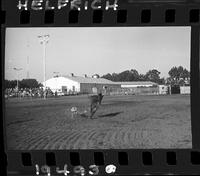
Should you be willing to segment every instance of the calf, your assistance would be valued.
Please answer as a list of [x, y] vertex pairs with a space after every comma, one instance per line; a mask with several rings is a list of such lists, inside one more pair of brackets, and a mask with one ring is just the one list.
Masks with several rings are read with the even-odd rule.
[[78, 113], [78, 111], [77, 107], [72, 107], [71, 110], [71, 116], [72, 120]]
[[90, 103], [90, 117], [91, 119], [97, 110], [99, 106], [100, 104], [101, 106], [101, 102], [103, 98], [103, 96], [100, 92], [98, 95], [93, 95], [89, 97]]

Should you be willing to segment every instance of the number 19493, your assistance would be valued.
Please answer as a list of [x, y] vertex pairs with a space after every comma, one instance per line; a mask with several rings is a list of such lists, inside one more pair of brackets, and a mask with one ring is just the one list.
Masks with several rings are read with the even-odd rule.
[[[63, 174], [65, 176], [81, 176], [90, 175], [88, 176], [94, 175], [98, 175], [99, 173], [99, 167], [96, 165], [90, 165], [89, 168], [88, 172], [83, 166], [75, 166], [71, 172], [68, 169], [67, 163], [66, 165], [65, 163], [63, 170], [58, 167], [56, 167], [56, 173], [59, 174]], [[37, 163], [35, 166], [36, 171], [36, 175], [41, 175], [45, 174], [45, 176], [51, 176], [51, 168], [49, 166], [45, 165], [44, 165], [40, 167], [39, 166]], [[105, 167], [105, 171], [108, 175], [109, 174], [115, 173], [116, 169], [116, 166], [112, 165], [108, 165]]]

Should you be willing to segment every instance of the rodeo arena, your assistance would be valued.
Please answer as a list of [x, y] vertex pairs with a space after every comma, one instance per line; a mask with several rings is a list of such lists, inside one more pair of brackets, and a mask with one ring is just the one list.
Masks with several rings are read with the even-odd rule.
[[7, 132], [9, 137], [8, 143], [9, 149], [26, 149], [30, 150], [39, 149], [99, 149], [140, 148], [186, 148], [191, 147], [190, 104], [190, 85], [181, 86], [162, 85], [149, 81], [116, 82], [100, 77], [97, 73], [90, 77], [86, 75], [82, 76], [72, 74], [63, 76], [56, 75], [42, 83], [40, 87], [32, 89], [25, 88], [7, 89], [5, 91], [6, 113]]
[[[185, 86], [160, 85], [156, 83], [149, 81], [141, 81], [119, 82], [115, 82], [104, 78], [100, 78], [100, 77], [97, 73], [90, 77], [85, 74], [84, 76], [77, 76], [71, 73], [71, 75], [59, 76], [57, 75], [49, 79], [42, 83], [42, 87], [30, 89], [29, 88], [19, 89], [16, 87], [15, 89], [11, 88], [5, 90], [5, 98], [7, 99], [10, 97], [27, 98], [25, 97], [38, 98], [43, 98], [43, 97], [47, 98], [63, 96], [82, 95], [88, 95], [88, 99], [90, 100], [90, 116], [91, 118], [97, 110], [97, 104], [100, 105], [104, 95], [160, 95], [183, 94], [190, 94], [190, 86], [186, 84]], [[76, 106], [71, 108], [72, 116], [79, 111]]]

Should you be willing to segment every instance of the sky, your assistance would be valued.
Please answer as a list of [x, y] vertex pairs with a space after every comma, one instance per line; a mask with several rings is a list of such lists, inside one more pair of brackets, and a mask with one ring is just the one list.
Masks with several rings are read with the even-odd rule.
[[[7, 28], [6, 31], [5, 58], [5, 78], [10, 80], [19, 79], [19, 80], [27, 78], [27, 70], [29, 73], [29, 78], [33, 78], [41, 82], [43, 81], [43, 48], [39, 41], [38, 35], [50, 34], [49, 43], [46, 46], [46, 79], [52, 78], [55, 71], [62, 75], [69, 75], [71, 72], [78, 76], [98, 74], [101, 76], [108, 73], [119, 73], [126, 70], [136, 69], [139, 73], [144, 74], [151, 69], [156, 69], [161, 72], [160, 77], [168, 77], [168, 71], [174, 66], [178, 66], [180, 65], [190, 70], [190, 41], [191, 27], [98, 27], [61, 27], [57, 28], [48, 27], [44, 28]], [[16, 71], [12, 68], [22, 68], [22, 71]], [[27, 64], [27, 60], [29, 60], [29, 64]]]

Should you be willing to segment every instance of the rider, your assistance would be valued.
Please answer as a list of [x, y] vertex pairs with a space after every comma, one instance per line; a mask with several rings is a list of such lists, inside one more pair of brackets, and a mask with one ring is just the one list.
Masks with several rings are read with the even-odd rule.
[[94, 95], [90, 97], [90, 115], [91, 119], [92, 117], [97, 110], [99, 106], [100, 104], [101, 106], [101, 102], [103, 98], [103, 96], [101, 92], [97, 95]]

